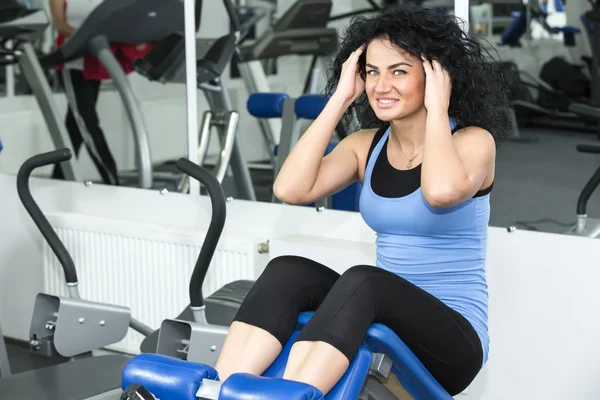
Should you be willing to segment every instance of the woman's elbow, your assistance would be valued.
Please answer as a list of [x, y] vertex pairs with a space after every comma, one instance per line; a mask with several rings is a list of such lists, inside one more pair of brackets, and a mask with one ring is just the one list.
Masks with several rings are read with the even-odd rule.
[[429, 205], [435, 208], [445, 208], [453, 206], [458, 204], [463, 201], [464, 195], [463, 191], [458, 188], [450, 186], [439, 186], [437, 187], [423, 189], [423, 196]]
[[276, 182], [273, 187], [273, 193], [276, 198], [280, 201], [286, 204], [295, 205], [303, 204], [302, 203], [300, 194], [289, 188], [283, 187]]

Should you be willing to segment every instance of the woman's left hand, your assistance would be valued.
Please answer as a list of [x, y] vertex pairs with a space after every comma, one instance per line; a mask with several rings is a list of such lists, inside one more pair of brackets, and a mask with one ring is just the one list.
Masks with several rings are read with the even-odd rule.
[[423, 57], [423, 65], [426, 77], [425, 92], [424, 104], [428, 111], [437, 110], [448, 111], [450, 99], [452, 82], [449, 74], [441, 65], [437, 60], [433, 60], [431, 63]]

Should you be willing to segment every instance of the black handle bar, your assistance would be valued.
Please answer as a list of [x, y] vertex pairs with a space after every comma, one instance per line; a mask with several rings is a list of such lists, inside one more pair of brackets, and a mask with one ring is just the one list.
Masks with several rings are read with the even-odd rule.
[[[585, 215], [587, 212], [587, 204], [591, 196], [600, 184], [600, 166], [592, 176], [586, 184], [580, 194], [578, 198], [577, 205], [577, 215]], [[576, 146], [577, 152], [593, 153], [600, 154], [600, 146], [596, 145], [591, 145], [581, 144]]]
[[78, 282], [77, 274], [73, 260], [54, 230], [33, 198], [29, 186], [29, 178], [34, 169], [59, 163], [70, 160], [72, 156], [71, 149], [65, 148], [33, 156], [25, 161], [20, 168], [17, 175], [17, 191], [23, 205], [27, 211], [58, 259], [63, 269], [65, 277], [67, 283], [73, 284]]
[[192, 307], [200, 307], [204, 305], [204, 299], [202, 293], [202, 286], [223, 229], [226, 218], [226, 199], [221, 185], [216, 177], [211, 173], [202, 167], [185, 158], [181, 158], [175, 163], [178, 169], [190, 177], [197, 180], [205, 186], [211, 201], [212, 213], [210, 224], [193, 272], [189, 287], [191, 304]]
[[229, 0], [223, 0], [223, 2], [231, 22], [233, 31], [238, 33], [241, 29], [241, 24], [239, 19], [237, 13], [236, 9], [233, 3]]

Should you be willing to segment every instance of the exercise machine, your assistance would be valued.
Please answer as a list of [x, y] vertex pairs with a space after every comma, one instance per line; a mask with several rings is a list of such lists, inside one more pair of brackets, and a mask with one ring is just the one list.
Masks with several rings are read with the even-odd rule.
[[[207, 314], [211, 307], [202, 297], [202, 284], [224, 224], [226, 216], [226, 200], [218, 180], [209, 172], [188, 160], [178, 160], [179, 167], [204, 184], [211, 199], [212, 215], [209, 230], [190, 282], [190, 308], [191, 320], [164, 320], [158, 335], [157, 354], [144, 354], [134, 357], [123, 370], [122, 399], [150, 398], [148, 391], [157, 399], [237, 399], [261, 393], [261, 398], [300, 398], [323, 399], [322, 395], [312, 386], [281, 379], [293, 343], [302, 328], [311, 319], [312, 312], [300, 313], [296, 329], [278, 357], [261, 377], [244, 374], [235, 374], [223, 382], [217, 381], [217, 373], [213, 368], [220, 352], [227, 332], [226, 327], [209, 323]], [[374, 323], [370, 328], [357, 354], [343, 377], [325, 398], [330, 399], [354, 399], [377, 400], [396, 399], [397, 390], [407, 390], [415, 399], [451, 399], [450, 395], [440, 386], [406, 345], [385, 325]]]
[[[70, 140], [62, 118], [59, 117], [58, 108], [55, 102], [51, 88], [44, 74], [36, 53], [32, 44], [33, 41], [41, 37], [50, 24], [46, 11], [39, 9], [29, 9], [16, 0], [3, 0], [0, 4], [0, 66], [18, 64], [23, 75], [36, 100], [49, 131], [54, 148], [71, 148]], [[61, 166], [66, 180], [78, 180], [78, 175], [71, 160], [63, 161]]]
[[[140, 104], [122, 68], [111, 50], [111, 43], [126, 45], [134, 45], [151, 43], [163, 40], [173, 33], [184, 31], [184, 7], [183, 2], [176, 0], [105, 0], [93, 10], [69, 41], [55, 51], [41, 58], [40, 63], [45, 66], [53, 66], [77, 59], [89, 54], [95, 57], [108, 72], [120, 96], [133, 131], [137, 169], [134, 173], [119, 174], [125, 184], [136, 185], [145, 189], [170, 187], [171, 176], [153, 176], [152, 160], [147, 128]], [[198, 7], [196, 18], [196, 26], [198, 26], [200, 17]], [[67, 93], [68, 102], [74, 102], [74, 98]]]
[[[263, 16], [259, 13], [242, 24], [239, 19], [235, 5], [229, 0], [223, 0], [231, 25], [231, 33], [213, 41], [199, 38], [197, 45], [198, 54], [202, 56], [197, 63], [198, 71], [197, 85], [203, 92], [211, 109], [205, 113], [200, 128], [199, 159], [202, 164], [205, 159], [212, 128], [216, 128], [221, 145], [221, 151], [214, 170], [227, 194], [237, 198], [255, 201], [256, 197], [248, 166], [241, 151], [236, 133], [239, 114], [234, 111], [221, 75], [229, 62], [235, 62], [249, 93], [270, 91], [262, 61], [289, 55], [331, 55], [338, 47], [337, 30], [325, 27], [332, 7], [331, 0], [298, 0], [280, 17], [276, 23], [252, 44], [242, 45], [249, 31]], [[175, 33], [135, 63], [136, 70], [150, 80], [162, 82], [183, 82], [185, 78], [182, 74], [184, 58], [184, 37]], [[265, 147], [275, 166], [273, 151], [279, 140], [279, 128], [275, 122], [276, 118], [260, 118], [259, 123]], [[224, 179], [228, 166], [231, 170], [232, 180]], [[173, 169], [173, 162], [159, 168]], [[236, 120], [236, 125], [230, 122], [233, 115]], [[185, 192], [188, 186], [184, 185], [179, 188]], [[197, 1], [197, 7], [202, 3]]]
[[[322, 111], [328, 100], [328, 96], [319, 94], [304, 94], [294, 98], [285, 93], [253, 93], [247, 101], [247, 108], [250, 114], [257, 118], [279, 118], [282, 122], [279, 145], [276, 145], [274, 153], [276, 157], [273, 179], [277, 176], [285, 161], [301, 136], [301, 125], [303, 121], [316, 119]], [[361, 188], [360, 183], [356, 182], [332, 196], [318, 201], [308, 206], [315, 206], [317, 210], [332, 209], [350, 211], [358, 211], [358, 205]], [[331, 153], [339, 141], [334, 138], [327, 146], [324, 156]], [[273, 195], [271, 201], [278, 203], [281, 202]]]
[[[241, 28], [234, 9], [230, 2], [224, 2], [229, 16], [234, 23], [231, 32], [215, 40], [197, 39], [196, 86], [202, 90], [210, 107], [209, 111], [204, 112], [200, 126], [198, 156], [201, 164], [205, 162], [212, 130], [216, 130], [218, 139], [222, 147], [214, 171], [220, 182], [227, 186], [227, 192], [230, 196], [252, 201], [256, 200], [254, 189], [246, 162], [242, 153], [237, 136], [239, 115], [233, 108], [229, 94], [222, 76], [236, 51], [236, 42]], [[185, 38], [182, 32], [175, 32], [157, 44], [146, 56], [137, 60], [134, 64], [136, 71], [151, 81], [163, 83], [171, 82], [185, 83], [186, 77], [184, 66], [185, 56]], [[171, 173], [176, 169], [174, 160], [154, 166], [156, 170]], [[180, 175], [177, 191], [185, 192], [189, 191], [187, 175]], [[196, 7], [202, 7], [202, 0], [196, 0]], [[232, 171], [230, 175], [226, 175], [228, 171]]]
[[[58, 258], [63, 266], [67, 285], [70, 296], [66, 297], [38, 294], [32, 319], [30, 346], [35, 350], [49, 354], [60, 354], [72, 360], [60, 364], [11, 375], [10, 370], [3, 365], [2, 377], [0, 381], [0, 399], [36, 399], [40, 398], [73, 399], [101, 399], [100, 394], [118, 389], [120, 378], [120, 372], [131, 357], [116, 354], [92, 356], [92, 351], [120, 340], [124, 337], [129, 325], [140, 332], [151, 331], [131, 317], [128, 309], [121, 307], [87, 301], [80, 298], [78, 291], [78, 281], [74, 263], [58, 237], [32, 197], [29, 187], [29, 178], [35, 169], [67, 161], [71, 158], [72, 152], [66, 148], [34, 156], [24, 162], [17, 174], [17, 190], [23, 205]], [[0, 350], [0, 363], [9, 365], [3, 355], [5, 351]], [[0, 348], [4, 348], [2, 340]]]
[[[77, 274], [73, 260], [32, 197], [28, 184], [31, 173], [36, 169], [69, 159], [73, 155], [69, 149], [61, 149], [31, 157], [20, 168], [17, 178], [17, 190], [23, 205], [63, 266], [69, 297], [38, 294], [34, 307], [30, 331], [30, 345], [32, 349], [45, 354], [57, 354], [67, 357], [70, 361], [50, 367], [43, 368], [10, 376], [7, 359], [0, 340], [0, 399], [40, 398], [109, 400], [119, 398], [122, 371], [130, 357], [122, 354], [99, 355], [93, 354], [94, 350], [116, 343], [124, 337], [129, 327], [150, 338], [157, 336], [160, 330], [155, 331], [131, 317], [130, 309], [124, 307], [87, 301], [79, 296]], [[210, 226], [199, 255], [190, 288], [190, 295], [195, 299], [202, 296], [201, 286], [217, 245], [224, 221], [226, 200], [221, 191], [221, 197], [213, 196], [222, 205], [213, 212], [217, 216]], [[222, 290], [202, 300], [207, 304], [212, 304], [210, 312], [203, 313], [209, 320], [221, 323], [223, 332], [215, 337], [213, 329], [206, 338], [199, 341], [207, 344], [209, 353], [215, 353], [210, 348], [225, 337], [226, 329], [233, 319], [235, 309], [228, 307], [231, 300]], [[195, 176], [189, 160], [182, 159], [176, 163], [181, 172]], [[211, 179], [202, 178], [202, 182], [211, 190], [210, 182], [219, 182], [213, 174], [207, 173]], [[193, 314], [197, 316], [197, 310], [192, 308]], [[246, 282], [248, 289], [252, 282]], [[156, 346], [150, 352], [158, 350]]]
[[[332, 0], [296, 0], [283, 14], [272, 27], [257, 38], [254, 43], [240, 46], [234, 60], [239, 70], [246, 87], [248, 94], [259, 93], [267, 93], [271, 91], [262, 62], [266, 60], [275, 59], [291, 55], [302, 56], [313, 56], [314, 61], [310, 67], [308, 81], [304, 89], [304, 93], [315, 93], [318, 89], [318, 77], [321, 69], [316, 68], [316, 60], [332, 56], [338, 48], [338, 34], [336, 29], [327, 27], [332, 7]], [[259, 119], [260, 128], [263, 136], [265, 149], [271, 157], [271, 164], [275, 166], [275, 160], [272, 155], [275, 145], [279, 144], [279, 133], [281, 128], [276, 124], [274, 119], [269, 120]]]
[[[600, 218], [589, 218], [587, 214], [587, 205], [591, 196], [600, 184], [600, 167], [598, 167], [592, 176], [588, 181], [582, 190], [578, 198], [576, 214], [577, 214], [577, 221], [575, 226], [567, 232], [568, 234], [593, 238], [600, 238]], [[576, 146], [577, 151], [583, 153], [600, 154], [600, 145], [585, 145], [581, 144]]]
[[[592, 9], [583, 14], [581, 19], [588, 35], [592, 55], [589, 67], [590, 68], [591, 82], [591, 95], [590, 104], [596, 107], [600, 107], [600, 79], [599, 75], [600, 63], [600, 0], [589, 0], [589, 2], [592, 6]], [[600, 138], [600, 123], [596, 125], [598, 137]]]

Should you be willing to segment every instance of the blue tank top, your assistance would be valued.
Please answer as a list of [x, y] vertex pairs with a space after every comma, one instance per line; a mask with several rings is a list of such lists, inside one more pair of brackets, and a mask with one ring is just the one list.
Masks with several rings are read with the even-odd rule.
[[363, 186], [360, 196], [360, 211], [364, 220], [376, 233], [376, 266], [398, 275], [431, 294], [462, 315], [469, 321], [477, 333], [482, 345], [484, 365], [488, 358], [489, 347], [488, 324], [488, 292], [485, 269], [486, 259], [487, 235], [490, 212], [489, 193], [479, 197], [474, 197], [456, 206], [445, 208], [434, 208], [427, 203], [420, 188], [407, 195], [395, 198], [383, 197], [374, 192], [371, 183], [372, 172], [390, 133], [389, 127], [375, 146], [366, 166]]

